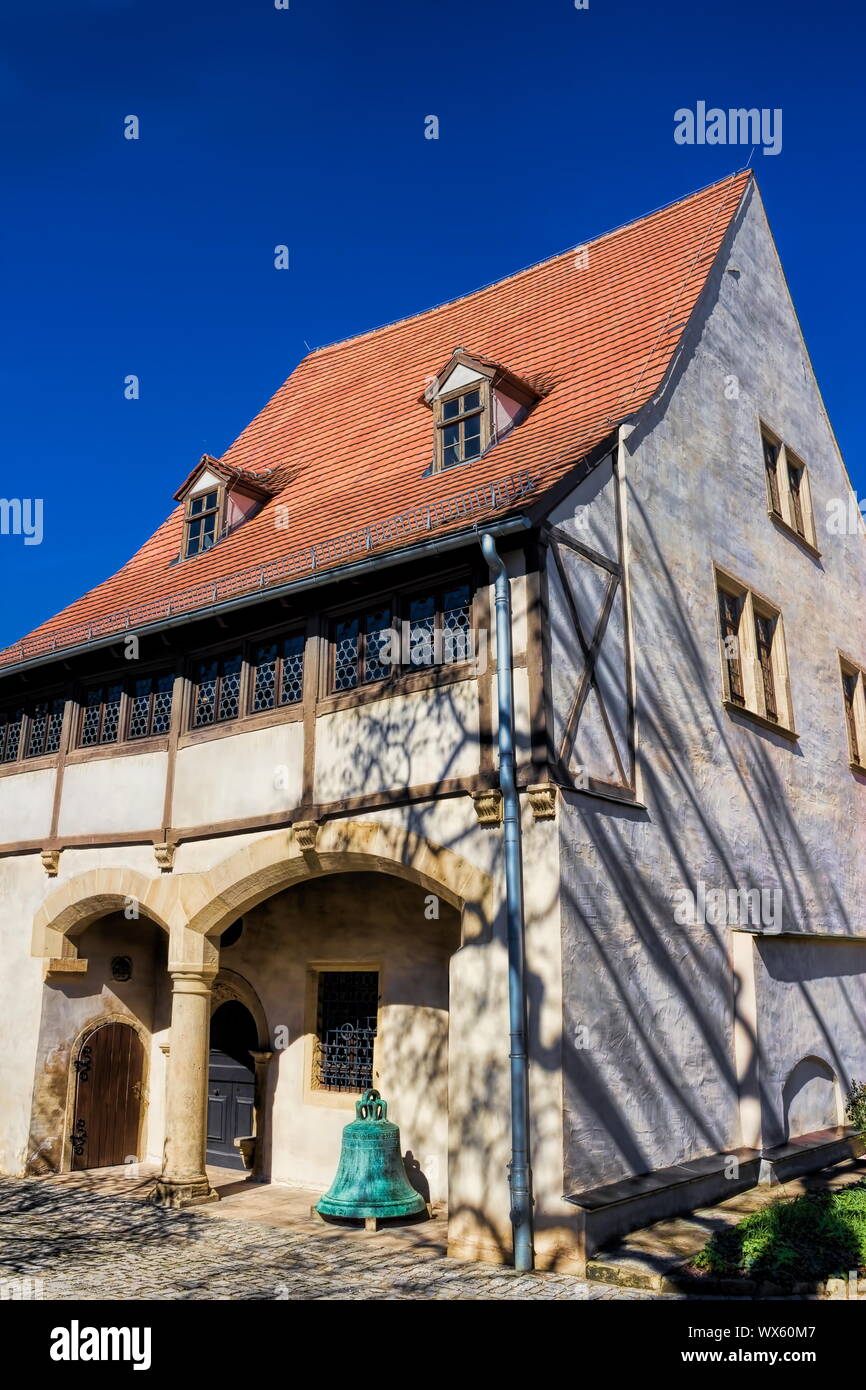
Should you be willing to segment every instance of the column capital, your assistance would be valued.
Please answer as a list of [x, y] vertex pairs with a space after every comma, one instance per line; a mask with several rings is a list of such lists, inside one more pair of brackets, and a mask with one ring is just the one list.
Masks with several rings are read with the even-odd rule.
[[172, 993], [199, 994], [210, 994], [218, 971], [218, 967], [186, 963], [170, 963], [168, 972], [172, 982]]

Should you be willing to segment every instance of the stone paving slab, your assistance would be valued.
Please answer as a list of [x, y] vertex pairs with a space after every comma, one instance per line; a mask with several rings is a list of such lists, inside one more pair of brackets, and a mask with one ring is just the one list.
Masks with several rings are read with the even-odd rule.
[[424, 1258], [413, 1243], [373, 1236], [366, 1240], [330, 1227], [274, 1225], [212, 1217], [219, 1205], [173, 1212], [124, 1195], [105, 1195], [86, 1185], [33, 1179], [0, 1179], [0, 1279], [42, 1279], [45, 1300], [87, 1301], [98, 1300], [304, 1300], [561, 1301], [682, 1297], [634, 1289], [621, 1289], [554, 1273], [515, 1274], [500, 1266], [454, 1261], [434, 1249]]

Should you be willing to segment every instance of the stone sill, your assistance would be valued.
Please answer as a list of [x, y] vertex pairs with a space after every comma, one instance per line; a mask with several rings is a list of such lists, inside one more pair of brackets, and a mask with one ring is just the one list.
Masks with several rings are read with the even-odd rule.
[[764, 730], [775, 733], [793, 743], [799, 742], [799, 734], [794, 730], [789, 728], [729, 699], [723, 699], [723, 707], [730, 713], [736, 714], [757, 725]]
[[787, 536], [795, 541], [814, 559], [820, 560], [822, 554], [812, 542], [803, 536], [778, 513], [768, 509], [768, 515], [775, 525]]

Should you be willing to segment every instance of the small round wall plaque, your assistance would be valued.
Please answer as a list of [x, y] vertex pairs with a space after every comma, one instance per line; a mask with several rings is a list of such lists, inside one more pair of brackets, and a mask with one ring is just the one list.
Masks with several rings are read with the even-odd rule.
[[132, 961], [130, 957], [126, 956], [117, 956], [112, 958], [111, 963], [111, 969], [112, 977], [115, 981], [124, 982], [131, 980], [132, 970]]

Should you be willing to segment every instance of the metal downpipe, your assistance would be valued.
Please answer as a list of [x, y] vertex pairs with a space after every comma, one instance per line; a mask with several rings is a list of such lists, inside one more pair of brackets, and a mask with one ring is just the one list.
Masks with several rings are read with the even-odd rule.
[[503, 800], [509, 991], [512, 1149], [509, 1176], [515, 1269], [524, 1271], [533, 1269], [532, 1181], [530, 1164], [528, 1063], [526, 1045], [526, 1005], [522, 844], [519, 798], [516, 785], [510, 588], [506, 569], [490, 532], [480, 536], [482, 552], [494, 577], [497, 667], [499, 779]]

